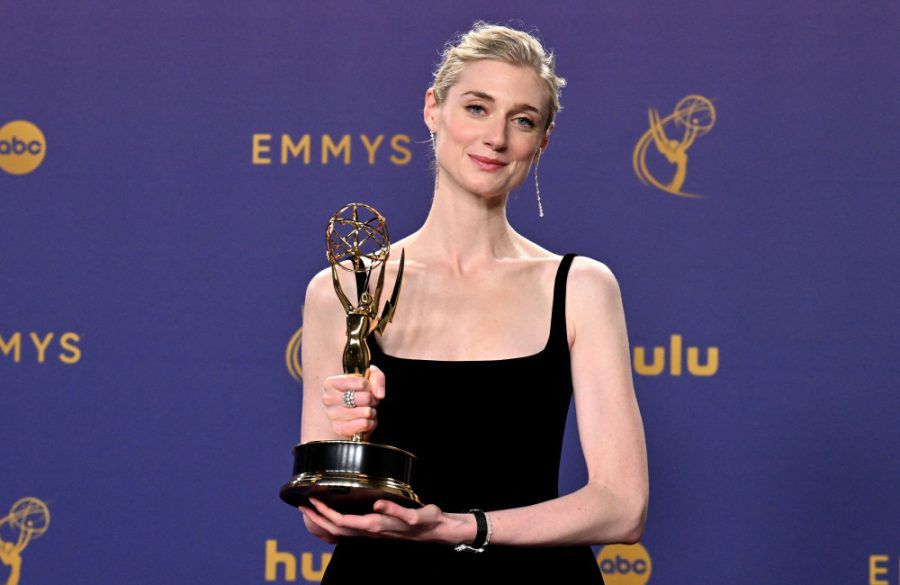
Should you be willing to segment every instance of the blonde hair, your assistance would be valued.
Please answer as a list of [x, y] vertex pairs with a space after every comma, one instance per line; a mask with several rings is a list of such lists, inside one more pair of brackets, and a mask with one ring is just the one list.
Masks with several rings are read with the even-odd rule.
[[455, 43], [450, 41], [444, 48], [441, 61], [434, 73], [432, 86], [437, 104], [443, 104], [450, 89], [457, 81], [467, 62], [479, 60], [497, 60], [518, 66], [531, 67], [548, 86], [550, 97], [550, 111], [545, 131], [549, 128], [562, 108], [559, 97], [561, 89], [566, 86], [566, 80], [555, 73], [556, 58], [554, 54], [545, 50], [540, 41], [531, 34], [502, 25], [495, 25], [482, 21], [477, 21], [469, 31], [459, 36]]

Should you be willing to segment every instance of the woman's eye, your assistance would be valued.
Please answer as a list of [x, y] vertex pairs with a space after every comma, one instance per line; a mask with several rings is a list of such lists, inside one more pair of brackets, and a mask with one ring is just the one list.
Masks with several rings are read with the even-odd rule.
[[529, 128], [533, 128], [535, 125], [533, 121], [526, 117], [519, 117], [515, 119], [518, 125]]
[[[531, 129], [535, 127], [535, 124], [529, 117], [520, 116], [513, 119], [514, 123], [524, 129]], [[483, 105], [475, 104], [465, 105], [465, 109], [474, 115], [481, 116], [486, 114], [486, 110]]]

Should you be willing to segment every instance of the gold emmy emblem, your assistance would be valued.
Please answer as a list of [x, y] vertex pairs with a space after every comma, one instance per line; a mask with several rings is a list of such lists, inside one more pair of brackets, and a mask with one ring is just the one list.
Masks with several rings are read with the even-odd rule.
[[[285, 351], [285, 361], [287, 369], [294, 380], [298, 382], [302, 382], [302, 370], [300, 360], [300, 348], [302, 340], [302, 325], [294, 333], [289, 341]], [[302, 307], [301, 312], [302, 315]]]
[[[390, 242], [384, 217], [371, 206], [352, 202], [334, 214], [326, 230], [327, 259], [331, 265], [333, 287], [346, 314], [346, 340], [342, 360], [344, 373], [363, 377], [368, 374], [371, 355], [365, 338], [372, 332], [382, 333], [394, 316], [400, 292], [406, 252], [401, 254], [397, 277], [391, 298], [386, 302], [380, 318], [378, 312], [384, 281], [385, 264], [390, 254]], [[407, 451], [392, 446], [369, 443], [361, 432], [348, 440], [314, 441], [294, 446], [294, 476], [280, 489], [280, 497], [291, 506], [309, 505], [308, 498], [315, 497], [342, 513], [368, 513], [377, 499], [387, 499], [408, 506], [422, 506], [411, 486], [412, 467], [415, 456]], [[338, 269], [353, 271], [359, 284], [356, 304], [352, 303], [341, 287], [338, 277]], [[374, 293], [369, 292], [370, 275], [378, 267], [379, 271]]]
[[[658, 111], [652, 108], [648, 110], [649, 128], [640, 138], [633, 152], [633, 167], [636, 174], [642, 182], [674, 195], [690, 198], [700, 198], [704, 196], [681, 191], [686, 178], [688, 157], [687, 152], [697, 138], [709, 132], [715, 124], [716, 116], [715, 108], [710, 100], [700, 95], [689, 95], [678, 102], [673, 112], [661, 120]], [[649, 170], [646, 159], [647, 151], [651, 142], [670, 164], [676, 165], [676, 171], [671, 181], [664, 183], [658, 180]], [[667, 125], [675, 131], [682, 130], [681, 140], [669, 139], [666, 133]]]
[[[50, 520], [50, 513], [46, 504], [37, 498], [27, 497], [20, 499], [13, 504], [8, 515], [0, 520], [0, 563], [10, 567], [10, 573], [5, 585], [18, 585], [20, 579], [21, 565], [21, 553], [31, 541], [43, 535], [49, 526]], [[1, 537], [5, 533], [11, 537], [13, 541], [6, 541]]]

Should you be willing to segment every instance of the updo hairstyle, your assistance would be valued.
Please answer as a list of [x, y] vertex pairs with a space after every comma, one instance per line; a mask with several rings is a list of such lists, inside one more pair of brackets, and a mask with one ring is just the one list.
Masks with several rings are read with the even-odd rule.
[[455, 43], [451, 42], [446, 45], [442, 54], [442, 61], [434, 72], [433, 87], [435, 99], [438, 105], [443, 104], [450, 89], [457, 81], [467, 62], [479, 60], [499, 60], [513, 65], [531, 67], [548, 86], [550, 100], [550, 112], [544, 131], [548, 129], [562, 108], [559, 97], [561, 89], [566, 86], [566, 80], [555, 73], [555, 55], [545, 50], [540, 41], [531, 34], [505, 26], [489, 24], [483, 21], [477, 21], [470, 30], [459, 37]]

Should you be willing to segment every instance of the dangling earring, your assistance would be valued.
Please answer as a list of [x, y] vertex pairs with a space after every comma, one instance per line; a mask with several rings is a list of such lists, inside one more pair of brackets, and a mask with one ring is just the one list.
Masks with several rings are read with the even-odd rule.
[[537, 155], [537, 159], [535, 163], [535, 169], [534, 173], [535, 187], [537, 197], [537, 201], [539, 210], [539, 217], [543, 218], [544, 214], [541, 199], [538, 180], [538, 167], [542, 150], [539, 146]]
[[435, 191], [438, 187], [439, 173], [439, 168], [437, 163], [437, 159], [435, 138], [435, 134], [433, 130], [430, 130], [430, 137], [433, 150], [435, 165], [435, 187], [434, 185]]

